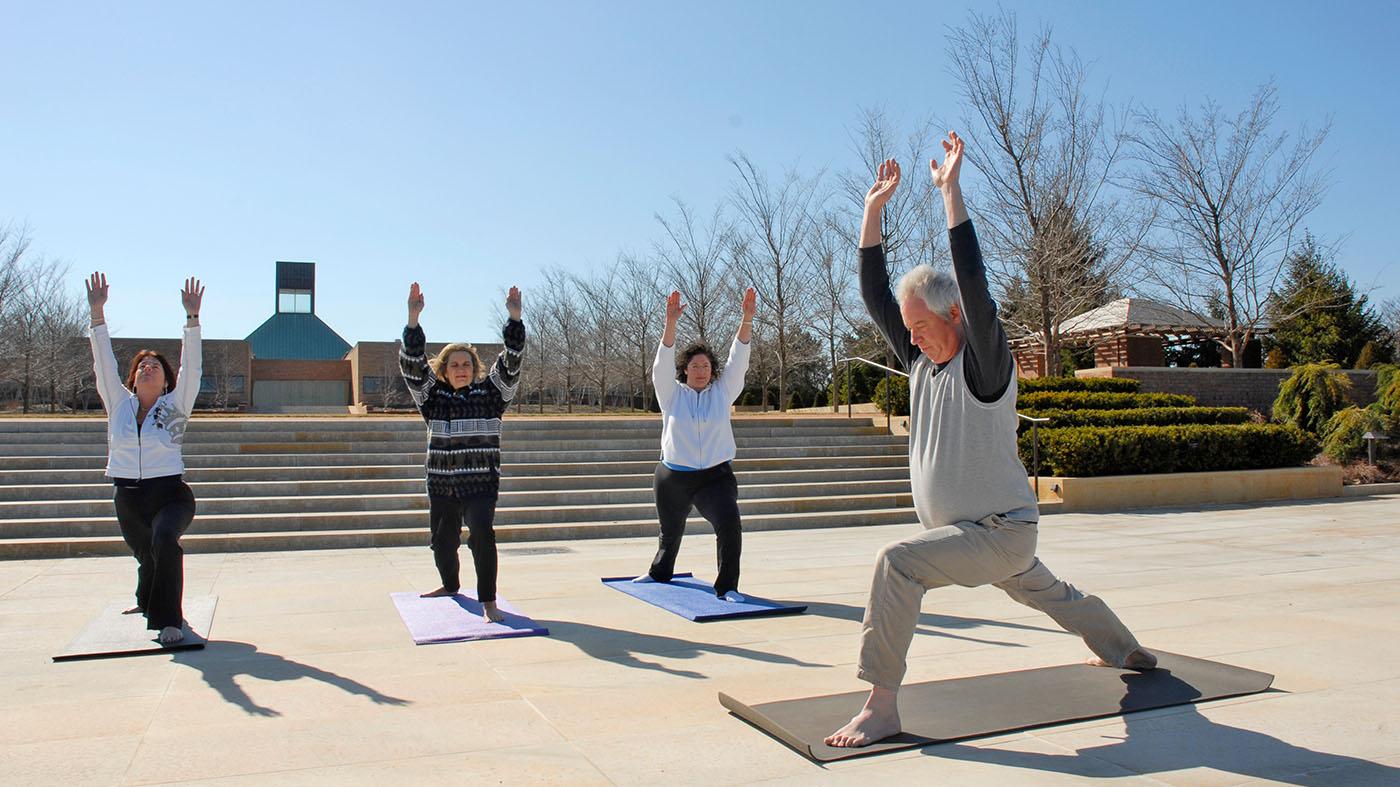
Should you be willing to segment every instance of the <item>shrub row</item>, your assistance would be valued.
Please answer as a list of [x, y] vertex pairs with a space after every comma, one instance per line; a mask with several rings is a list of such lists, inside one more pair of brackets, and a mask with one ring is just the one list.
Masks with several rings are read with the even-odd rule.
[[1075, 391], [1098, 392], [1137, 393], [1140, 389], [1140, 382], [1134, 379], [1120, 378], [1085, 378], [1063, 377], [1048, 377], [1044, 378], [1019, 378], [1019, 391], [1023, 394], [1032, 392], [1051, 391]]
[[[1049, 424], [1041, 424], [1040, 429], [1046, 429], [1082, 426], [1130, 426], [1147, 425], [1162, 426], [1196, 424], [1242, 424], [1250, 421], [1249, 408], [1239, 407], [1208, 407], [1192, 406], [1184, 407], [1129, 408], [1123, 409], [1052, 409], [1036, 411], [1021, 411], [1026, 415], [1040, 418], [1047, 417], [1051, 419]], [[1030, 423], [1022, 420], [1020, 424], [1022, 431], [1030, 428]]]
[[[1270, 424], [1076, 427], [1040, 430], [1040, 473], [1047, 475], [1079, 477], [1109, 475], [1232, 470], [1298, 466], [1310, 460], [1318, 448], [1313, 438], [1295, 427]], [[1032, 455], [1031, 434], [1027, 431], [1019, 440], [1019, 452], [1029, 471]]]
[[1177, 394], [1062, 391], [1042, 391], [1018, 395], [1017, 409], [1022, 412], [1052, 410], [1097, 410], [1166, 407], [1189, 407], [1197, 404], [1192, 396]]

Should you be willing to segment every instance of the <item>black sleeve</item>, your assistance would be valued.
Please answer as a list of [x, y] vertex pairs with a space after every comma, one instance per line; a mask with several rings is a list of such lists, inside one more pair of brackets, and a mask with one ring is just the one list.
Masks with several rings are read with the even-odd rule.
[[950, 247], [954, 272], [960, 291], [965, 342], [964, 373], [969, 388], [980, 401], [990, 403], [1000, 398], [1012, 380], [1014, 367], [1013, 358], [1002, 324], [997, 315], [997, 306], [990, 294], [982, 257], [972, 222], [968, 220], [949, 230]]
[[883, 245], [859, 248], [859, 270], [861, 294], [867, 310], [878, 329], [905, 370], [910, 370], [921, 351], [912, 343], [909, 331], [905, 328], [898, 304], [891, 290], [885, 253]]

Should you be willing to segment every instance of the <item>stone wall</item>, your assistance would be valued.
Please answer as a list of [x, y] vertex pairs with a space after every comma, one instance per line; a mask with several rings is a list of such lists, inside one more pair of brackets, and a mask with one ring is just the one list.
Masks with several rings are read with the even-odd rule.
[[[1178, 393], [1193, 396], [1202, 406], [1245, 406], [1265, 414], [1270, 413], [1280, 385], [1291, 373], [1287, 369], [1179, 368], [1175, 367], [1109, 367], [1078, 370], [1076, 377], [1114, 377], [1138, 379], [1143, 392]], [[1353, 383], [1352, 398], [1358, 405], [1365, 406], [1375, 400], [1375, 371], [1343, 370]]]

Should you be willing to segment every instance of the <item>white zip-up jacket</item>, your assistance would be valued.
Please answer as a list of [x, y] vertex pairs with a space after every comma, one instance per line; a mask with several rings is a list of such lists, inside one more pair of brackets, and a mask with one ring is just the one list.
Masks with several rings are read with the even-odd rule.
[[136, 419], [139, 408], [137, 396], [125, 387], [117, 365], [106, 323], [92, 327], [90, 335], [97, 389], [108, 415], [108, 459], [106, 475], [113, 478], [140, 479], [183, 474], [182, 442], [190, 414], [199, 391], [202, 374], [201, 335], [199, 326], [185, 327], [183, 331], [181, 356], [174, 389], [158, 398], [138, 431]]
[[710, 468], [734, 459], [736, 451], [731, 424], [731, 406], [743, 391], [750, 354], [750, 344], [739, 342], [737, 335], [732, 344], [720, 377], [703, 390], [698, 392], [676, 379], [675, 346], [659, 345], [653, 366], [653, 381], [663, 418], [662, 461], [668, 464], [697, 470]]

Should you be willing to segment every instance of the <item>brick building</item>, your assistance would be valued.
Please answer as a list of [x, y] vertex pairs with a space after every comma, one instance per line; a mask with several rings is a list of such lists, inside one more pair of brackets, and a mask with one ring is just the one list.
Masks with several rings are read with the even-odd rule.
[[[1223, 335], [1223, 325], [1219, 321], [1195, 315], [1173, 306], [1140, 298], [1123, 298], [1069, 319], [1061, 327], [1061, 341], [1067, 347], [1093, 347], [1094, 368], [1131, 367], [1167, 367], [1165, 347], [1188, 342], [1210, 341]], [[1045, 375], [1043, 352], [1039, 343], [1032, 337], [1022, 337], [1010, 341], [1022, 376], [1037, 377]], [[1246, 350], [1245, 367], [1260, 366], [1258, 341], [1254, 340]], [[1229, 367], [1229, 356], [1222, 356], [1222, 366]]]

